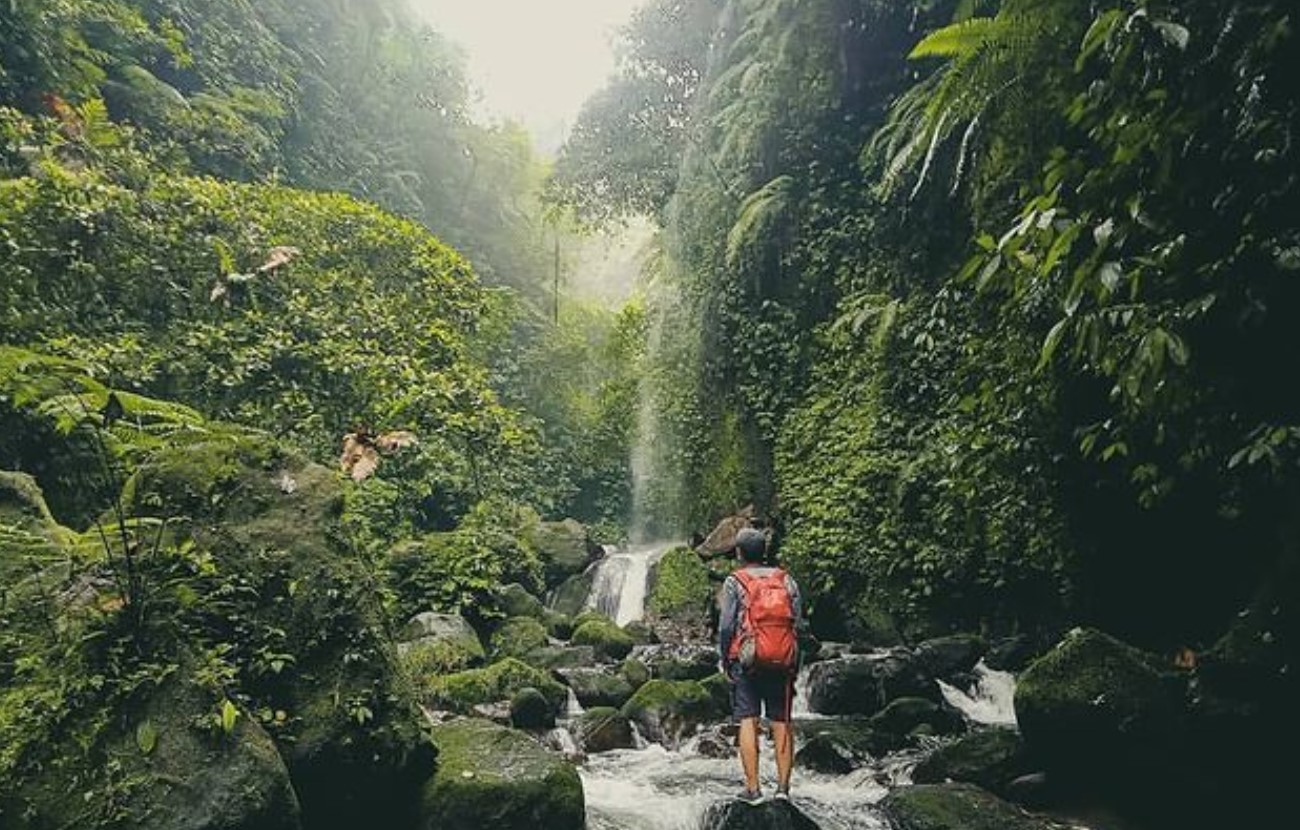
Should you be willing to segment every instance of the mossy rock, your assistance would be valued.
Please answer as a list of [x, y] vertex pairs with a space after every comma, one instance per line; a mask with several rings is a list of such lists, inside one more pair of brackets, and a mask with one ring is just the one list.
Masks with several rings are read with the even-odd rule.
[[652, 615], [690, 622], [699, 622], [706, 619], [714, 596], [714, 589], [707, 566], [693, 550], [680, 546], [666, 553], [652, 572], [647, 607]]
[[1092, 771], [1113, 775], [1120, 765], [1130, 772], [1167, 766], [1171, 735], [1177, 731], [1183, 710], [1186, 681], [1164, 670], [1157, 659], [1096, 630], [1077, 630], [1032, 665], [1019, 677], [1014, 700], [1017, 719], [1026, 743], [1050, 770], [1081, 773]]
[[540, 522], [529, 529], [528, 536], [543, 562], [546, 583], [549, 588], [560, 585], [566, 580], [582, 573], [593, 560], [599, 556], [601, 550], [590, 539], [587, 528], [575, 520], [570, 519], [560, 522]]
[[573, 622], [575, 629], [589, 622], [600, 622], [615, 625], [613, 619], [597, 610], [591, 609], [585, 609], [573, 616]]
[[545, 616], [545, 608], [541, 601], [527, 590], [524, 586], [514, 583], [502, 587], [497, 593], [497, 604], [502, 613], [508, 618], [526, 617], [542, 620]]
[[550, 703], [540, 691], [532, 687], [526, 687], [516, 692], [510, 699], [510, 722], [516, 728], [530, 730], [552, 729], [555, 724], [555, 714]]
[[1035, 817], [983, 790], [968, 784], [923, 784], [895, 789], [880, 804], [895, 830], [1050, 830], [1059, 826], [1047, 820]]
[[950, 680], [959, 675], [972, 671], [978, 662], [988, 651], [988, 641], [976, 634], [954, 634], [927, 640], [918, 645], [915, 650], [917, 658], [923, 668], [934, 677]]
[[694, 733], [698, 727], [725, 717], [726, 713], [719, 710], [713, 696], [700, 682], [690, 681], [652, 680], [642, 686], [622, 708], [623, 715], [637, 725], [647, 739], [662, 743], [666, 746], [675, 746], [681, 739]]
[[521, 661], [538, 668], [553, 670], [593, 667], [599, 663], [595, 651], [591, 646], [562, 646], [548, 645], [532, 651], [522, 657]]
[[33, 478], [23, 473], [0, 471], [0, 583], [11, 588], [22, 578], [36, 573], [48, 565], [65, 558], [68, 552], [79, 540], [76, 533], [59, 525], [51, 514], [40, 488]]
[[651, 627], [643, 621], [637, 620], [628, 623], [620, 628], [631, 638], [635, 645], [648, 645], [656, 642], [656, 637], [655, 633]]
[[570, 764], [552, 755], [526, 734], [485, 721], [464, 719], [433, 727], [433, 739], [440, 753], [437, 774], [425, 785], [420, 826], [442, 830], [518, 830], [522, 828], [545, 828], [549, 830], [582, 830], [585, 826], [585, 802], [580, 777]]
[[802, 767], [829, 774], [845, 774], [901, 747], [904, 743], [899, 736], [876, 729], [868, 720], [857, 718], [812, 721], [800, 727], [805, 740], [796, 755], [796, 763]]
[[412, 619], [403, 630], [397, 650], [403, 666], [417, 681], [474, 667], [482, 663], [487, 656], [474, 629], [461, 616], [427, 612]]
[[591, 619], [578, 625], [571, 640], [572, 644], [580, 646], [584, 645], [591, 646], [599, 657], [617, 661], [627, 657], [635, 645], [634, 639], [615, 624], [607, 620]]
[[961, 713], [944, 703], [911, 696], [892, 701], [882, 710], [871, 717], [869, 722], [873, 728], [879, 731], [901, 736], [910, 734], [924, 725], [930, 728], [926, 734], [939, 735], [950, 735], [963, 731], [966, 725]]
[[571, 729], [574, 737], [583, 750], [589, 753], [598, 753], [621, 749], [630, 749], [635, 747], [635, 738], [631, 723], [618, 709], [611, 707], [592, 707], [574, 720]]
[[490, 704], [510, 699], [521, 690], [528, 687], [534, 688], [546, 698], [555, 714], [561, 712], [567, 699], [567, 690], [546, 672], [513, 658], [507, 658], [485, 668], [469, 670], [434, 679], [428, 686], [429, 701], [432, 705], [467, 714], [477, 705]]
[[567, 615], [548, 609], [545, 613], [543, 620], [548, 635], [558, 640], [570, 640], [575, 628], [572, 618]]
[[572, 670], [561, 670], [561, 675], [579, 702], [584, 707], [621, 707], [630, 699], [635, 691], [625, 678], [619, 674], [596, 668], [583, 668]]
[[[292, 830], [300, 828], [300, 806], [287, 769], [272, 740], [253, 718], [241, 712], [228, 733], [216, 725], [215, 715], [220, 709], [220, 697], [181, 680], [173, 680], [154, 693], [132, 718], [123, 712], [113, 719], [113, 732], [103, 738], [103, 751], [119, 766], [113, 776], [119, 781], [132, 781], [131, 788], [118, 788], [111, 808], [121, 818], [113, 826], [138, 830]], [[102, 802], [113, 788], [99, 764], [88, 761], [83, 748], [69, 742], [49, 749], [59, 754], [45, 762], [41, 778], [6, 793], [13, 781], [0, 783], [0, 825], [13, 830], [84, 826], [88, 816], [109, 806]]]
[[1035, 771], [1022, 740], [1016, 731], [1008, 729], [994, 728], [973, 732], [939, 748], [918, 764], [913, 773], [915, 783], [942, 783], [949, 780], [973, 784], [1000, 795], [1005, 795], [1012, 781]]
[[546, 646], [549, 642], [545, 626], [536, 619], [528, 617], [517, 617], [506, 620], [491, 636], [491, 649], [494, 657], [509, 657], [522, 658], [530, 652]]
[[651, 679], [651, 672], [644, 662], [635, 658], [628, 658], [619, 665], [619, 672], [627, 681], [634, 690], [638, 689]]
[[708, 808], [698, 825], [701, 830], [819, 830], [818, 825], [791, 802], [778, 800], [770, 801], [754, 806], [733, 800], [715, 803]]
[[592, 573], [584, 573], [570, 577], [554, 589], [550, 604], [552, 609], [557, 612], [573, 618], [583, 613], [587, 600], [590, 595], [594, 580]]

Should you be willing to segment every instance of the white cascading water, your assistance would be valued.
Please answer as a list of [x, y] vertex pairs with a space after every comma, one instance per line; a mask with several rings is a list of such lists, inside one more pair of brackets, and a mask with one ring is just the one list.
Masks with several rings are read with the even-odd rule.
[[596, 610], [612, 619], [620, 626], [642, 619], [644, 615], [651, 569], [673, 545], [664, 543], [633, 545], [626, 550], [608, 549], [605, 558], [596, 564], [591, 592], [586, 603], [588, 608]]
[[948, 703], [961, 711], [969, 721], [980, 724], [1013, 728], [1017, 726], [1014, 704], [1015, 681], [1012, 673], [989, 669], [982, 659], [975, 667], [975, 683], [969, 690], [964, 691], [942, 681], [938, 681], [942, 694]]

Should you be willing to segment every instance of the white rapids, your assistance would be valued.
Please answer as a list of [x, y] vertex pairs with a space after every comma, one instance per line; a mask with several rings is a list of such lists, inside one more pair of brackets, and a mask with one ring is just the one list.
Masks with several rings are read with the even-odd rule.
[[653, 543], [632, 546], [625, 550], [614, 548], [608, 550], [605, 558], [596, 563], [592, 588], [586, 604], [589, 609], [594, 609], [611, 618], [620, 626], [642, 619], [644, 614], [651, 569], [671, 547], [672, 543]]
[[964, 691], [942, 681], [938, 681], [942, 694], [948, 703], [961, 711], [969, 721], [980, 724], [1016, 728], [1017, 723], [1014, 706], [1015, 679], [1011, 673], [989, 669], [982, 659], [975, 667], [975, 682], [971, 688]]

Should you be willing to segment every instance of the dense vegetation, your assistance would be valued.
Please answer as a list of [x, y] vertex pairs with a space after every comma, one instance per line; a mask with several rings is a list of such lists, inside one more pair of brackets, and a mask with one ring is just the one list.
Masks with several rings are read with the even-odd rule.
[[[658, 521], [691, 527], [754, 499], [785, 525], [783, 552], [823, 598], [825, 631], [886, 626], [882, 610], [911, 627], [1038, 624], [1090, 619], [1163, 647], [1214, 638], [1260, 585], [1294, 573], [1297, 397], [1274, 368], [1296, 352], [1294, 22], [1284, 4], [1266, 2], [922, 3], [697, 0], [641, 29], [624, 75], [590, 105], [558, 166], [555, 193], [594, 220], [652, 209], [664, 228], [662, 270], [650, 307], [651, 387], [665, 444]], [[671, 123], [673, 140], [657, 136], [638, 152], [625, 146], [633, 127]], [[630, 95], [645, 78], [657, 79], [678, 95]], [[699, 49], [700, 18], [714, 19], [712, 49]], [[665, 146], [678, 151], [671, 166], [655, 153]]]

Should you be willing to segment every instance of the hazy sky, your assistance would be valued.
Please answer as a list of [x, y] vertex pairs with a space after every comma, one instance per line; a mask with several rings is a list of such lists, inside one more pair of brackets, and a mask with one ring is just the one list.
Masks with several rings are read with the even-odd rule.
[[601, 87], [614, 68], [612, 36], [643, 0], [411, 0], [436, 29], [463, 45], [469, 56], [471, 77], [483, 93], [486, 112], [523, 120], [544, 146], [554, 144], [559, 129], [572, 123], [583, 101]]

